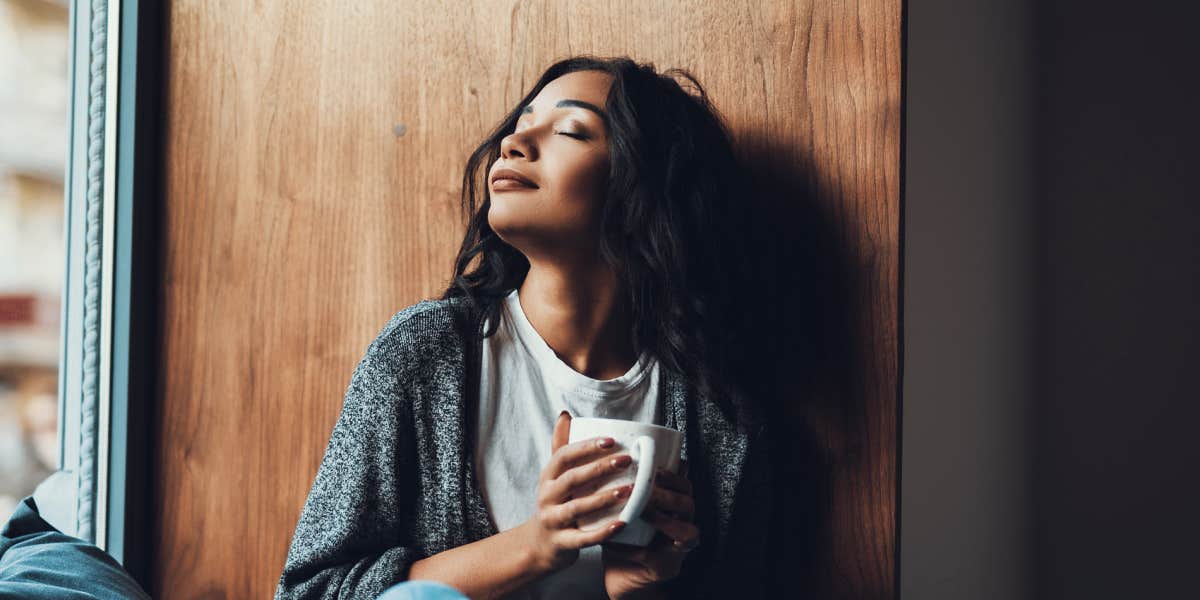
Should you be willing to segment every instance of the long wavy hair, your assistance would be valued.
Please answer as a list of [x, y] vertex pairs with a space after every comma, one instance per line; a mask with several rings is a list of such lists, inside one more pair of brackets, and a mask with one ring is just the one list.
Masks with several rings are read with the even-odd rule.
[[470, 155], [463, 175], [461, 206], [469, 225], [454, 264], [453, 277], [441, 298], [466, 297], [476, 319], [477, 332], [487, 320], [483, 338], [496, 333], [503, 298], [522, 283], [530, 265], [523, 254], [499, 238], [487, 223], [491, 199], [485, 177], [501, 153], [501, 140], [513, 131], [521, 110], [548, 83], [566, 73], [583, 70], [602, 71], [613, 76], [606, 107], [609, 118], [608, 146], [611, 168], [603, 208], [600, 248], [604, 261], [614, 269], [632, 308], [632, 337], [637, 355], [645, 350], [662, 365], [684, 375], [695, 393], [712, 400], [741, 427], [757, 421], [758, 415], [735, 375], [754, 353], [745, 346], [742, 315], [754, 310], [753, 290], [740, 286], [748, 259], [743, 241], [746, 208], [739, 195], [748, 189], [745, 172], [737, 159], [726, 124], [695, 77], [681, 68], [658, 73], [652, 64], [639, 64], [627, 57], [604, 58], [586, 55], [567, 58], [551, 65], [517, 105]]

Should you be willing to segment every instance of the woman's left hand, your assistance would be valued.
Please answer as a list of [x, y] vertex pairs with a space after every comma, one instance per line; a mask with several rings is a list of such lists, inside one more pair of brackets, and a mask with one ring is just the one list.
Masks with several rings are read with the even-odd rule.
[[[691, 483], [685, 476], [662, 470], [656, 473], [653, 491], [641, 518], [656, 527], [658, 532], [647, 548], [610, 542], [601, 543], [605, 586], [609, 597], [614, 600], [626, 598], [631, 599], [641, 596], [654, 597], [653, 592], [666, 582], [678, 575], [687, 552], [699, 544], [699, 529], [693, 524], [694, 506]], [[681, 462], [681, 471], [686, 473], [686, 462]]]

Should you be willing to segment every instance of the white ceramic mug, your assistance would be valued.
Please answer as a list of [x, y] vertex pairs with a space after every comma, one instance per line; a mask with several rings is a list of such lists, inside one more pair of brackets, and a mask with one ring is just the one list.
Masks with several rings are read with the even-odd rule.
[[592, 530], [606, 525], [616, 518], [628, 525], [607, 540], [619, 543], [646, 547], [653, 539], [657, 528], [639, 517], [650, 500], [656, 469], [678, 472], [683, 436], [680, 431], [657, 425], [617, 419], [579, 417], [572, 419], [570, 424], [569, 443], [597, 437], [612, 437], [615, 441], [615, 449], [607, 456], [617, 456], [627, 452], [633, 459], [633, 464], [612, 475], [600, 478], [597, 491], [610, 490], [633, 482], [634, 488], [623, 506], [619, 504], [607, 510], [596, 511], [578, 519], [579, 529]]

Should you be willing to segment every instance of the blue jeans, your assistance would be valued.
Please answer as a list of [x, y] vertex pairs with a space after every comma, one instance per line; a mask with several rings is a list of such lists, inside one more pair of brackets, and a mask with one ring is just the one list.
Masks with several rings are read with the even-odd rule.
[[413, 580], [399, 583], [388, 588], [376, 600], [469, 600], [467, 596], [447, 584], [429, 580]]
[[0, 598], [19, 598], [23, 600], [52, 599], [80, 600], [102, 598], [116, 598], [149, 600], [149, 596], [115, 559], [91, 543], [62, 533], [43, 519], [32, 496], [28, 496], [19, 504], [13, 514], [0, 530]]

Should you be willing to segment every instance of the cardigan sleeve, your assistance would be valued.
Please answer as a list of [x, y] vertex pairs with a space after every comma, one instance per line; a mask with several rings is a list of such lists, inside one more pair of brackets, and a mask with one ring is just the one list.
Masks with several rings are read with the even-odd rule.
[[427, 555], [412, 542], [412, 513], [416, 494], [417, 476], [412, 411], [401, 384], [402, 376], [395, 364], [396, 345], [384, 343], [384, 333], [373, 342], [353, 373], [341, 411], [295, 531], [275, 596], [276, 600], [295, 599], [374, 599], [390, 585], [407, 579], [411, 564]]
[[764, 422], [751, 439], [744, 473], [738, 487], [737, 498], [731, 520], [726, 552], [729, 562], [726, 568], [717, 568], [725, 578], [716, 589], [726, 589], [727, 593], [711, 596], [715, 598], [735, 596], [746, 600], [774, 597], [773, 593], [768, 593], [771, 559], [768, 555], [769, 543], [773, 533], [772, 521], [773, 513], [773, 475], [771, 467], [769, 428]]

